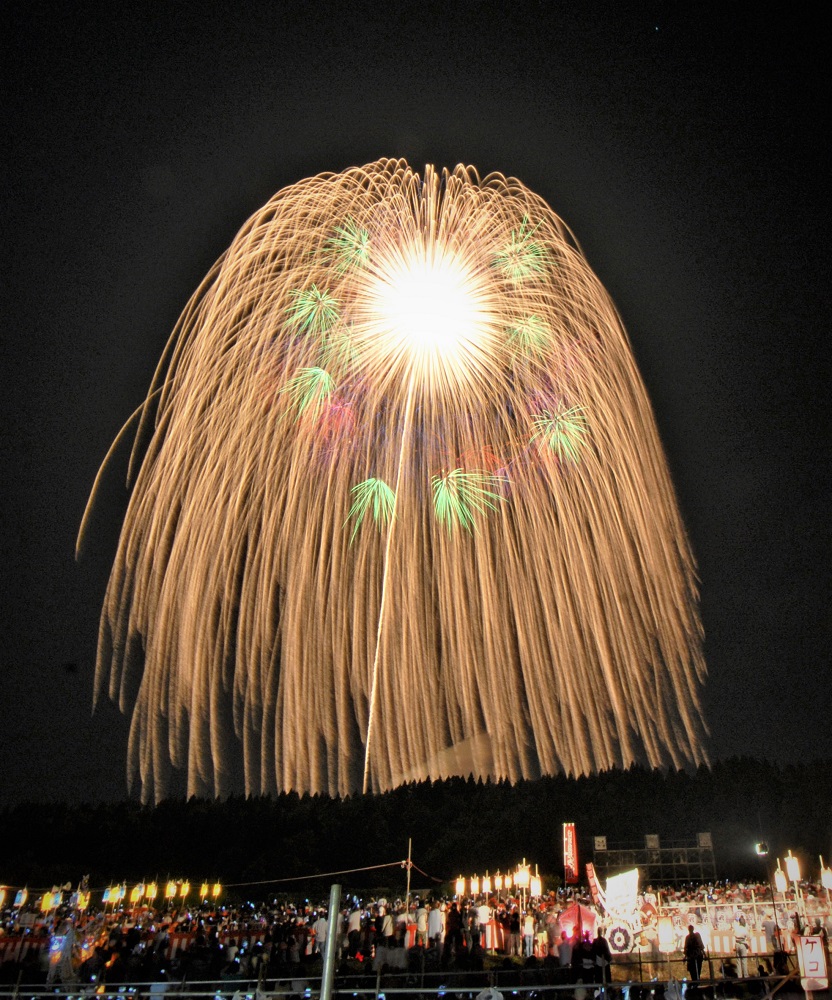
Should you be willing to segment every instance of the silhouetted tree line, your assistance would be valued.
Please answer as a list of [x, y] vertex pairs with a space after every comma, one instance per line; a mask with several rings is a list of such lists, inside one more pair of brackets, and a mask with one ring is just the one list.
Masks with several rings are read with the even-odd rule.
[[[642, 846], [645, 834], [658, 834], [666, 841], [694, 838], [699, 831], [712, 832], [718, 878], [763, 880], [766, 871], [754, 851], [755, 841], [767, 840], [773, 858], [789, 849], [802, 855], [814, 871], [819, 853], [832, 860], [832, 759], [785, 767], [750, 758], [735, 758], [690, 772], [633, 767], [580, 778], [557, 776], [514, 784], [459, 778], [408, 785], [379, 796], [358, 795], [342, 800], [321, 796], [231, 797], [224, 800], [168, 800], [151, 807], [132, 802], [89, 804], [23, 803], [0, 811], [0, 883], [42, 887], [90, 876], [91, 884], [173, 877], [220, 879], [225, 883], [262, 883], [235, 892], [259, 900], [274, 892], [324, 897], [332, 880], [354, 890], [404, 892], [405, 870], [398, 866], [333, 879], [325, 874], [404, 860], [412, 838], [413, 885], [425, 889], [463, 873], [505, 870], [524, 856], [539, 864], [542, 875], [558, 877], [561, 872], [561, 823], [576, 822], [582, 863], [591, 859], [594, 835], [606, 835], [610, 844]], [[278, 881], [318, 874], [326, 877], [302, 882]]]

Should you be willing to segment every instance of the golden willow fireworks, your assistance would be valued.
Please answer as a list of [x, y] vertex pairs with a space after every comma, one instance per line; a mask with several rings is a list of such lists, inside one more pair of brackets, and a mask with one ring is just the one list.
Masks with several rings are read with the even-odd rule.
[[188, 304], [172, 336], [141, 416], [133, 490], [102, 615], [96, 690], [132, 712], [128, 772], [147, 800], [168, 794], [172, 769], [186, 769], [189, 794], [226, 794], [242, 771], [247, 793], [380, 791], [410, 780], [469, 773], [514, 781], [562, 771], [577, 775], [640, 761], [656, 766], [704, 761], [699, 691], [704, 672], [693, 565], [650, 407], [617, 312], [564, 224], [545, 203], [515, 180], [463, 167], [418, 175], [402, 161], [384, 160], [359, 169], [311, 178], [282, 191], [248, 221]]

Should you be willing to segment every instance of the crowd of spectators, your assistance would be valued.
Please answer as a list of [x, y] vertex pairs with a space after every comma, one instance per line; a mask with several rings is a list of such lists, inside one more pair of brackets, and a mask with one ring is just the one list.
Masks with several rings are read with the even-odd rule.
[[[0, 913], [0, 977], [31, 982], [66, 979], [70, 974], [85, 983], [152, 982], [170, 980], [202, 981], [292, 979], [302, 974], [319, 975], [329, 929], [326, 902], [271, 900], [267, 902], [156, 909], [129, 905], [79, 914], [66, 907], [46, 916], [31, 907], [10, 907]], [[536, 898], [524, 908], [522, 900], [505, 897], [463, 899], [435, 894], [414, 895], [409, 901], [350, 897], [342, 901], [335, 947], [340, 968], [376, 970], [383, 968], [478, 971], [501, 962], [506, 967], [547, 968], [564, 982], [597, 977], [610, 958], [604, 931], [613, 921], [582, 889]], [[777, 933], [816, 932], [828, 937], [832, 927], [828, 896], [818, 885], [802, 883], [800, 898], [779, 899], [766, 884], [722, 883], [656, 890], [648, 886], [637, 900], [649, 927], [652, 914], [670, 915], [683, 937], [691, 921], [703, 929], [738, 922], [764, 936], [773, 953], [786, 946], [769, 935], [772, 920]], [[572, 911], [594, 915], [586, 924], [561, 919]], [[656, 942], [647, 935], [647, 947]]]

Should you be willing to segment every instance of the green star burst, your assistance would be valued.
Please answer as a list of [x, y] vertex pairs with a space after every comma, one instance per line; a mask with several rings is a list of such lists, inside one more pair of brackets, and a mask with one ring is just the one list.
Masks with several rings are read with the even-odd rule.
[[317, 417], [329, 401], [334, 390], [334, 381], [328, 372], [318, 367], [300, 368], [294, 376], [286, 385], [282, 391], [288, 395], [299, 417], [311, 408], [313, 415]]
[[289, 322], [305, 334], [319, 337], [323, 340], [340, 318], [340, 310], [338, 302], [327, 290], [318, 288], [317, 284], [313, 284], [306, 288], [291, 290], [290, 295], [292, 301], [289, 311]]
[[545, 244], [533, 238], [538, 226], [530, 229], [528, 216], [524, 216], [518, 229], [512, 230], [509, 242], [494, 254], [493, 264], [501, 270], [504, 276], [514, 283], [519, 283], [533, 276], [544, 273], [548, 260], [548, 256]]
[[336, 227], [334, 236], [330, 238], [327, 244], [327, 250], [335, 259], [336, 268], [340, 271], [345, 271], [352, 267], [365, 267], [369, 260], [370, 250], [370, 243], [369, 232], [357, 224], [353, 218], [348, 216], [342, 225]]
[[489, 473], [475, 470], [467, 471], [457, 468], [441, 476], [432, 476], [434, 508], [437, 517], [450, 533], [456, 524], [469, 532], [474, 525], [474, 516], [497, 508], [496, 501], [502, 501], [503, 497], [493, 489], [506, 480], [502, 477], [498, 477]]
[[395, 493], [382, 479], [370, 478], [352, 487], [351, 492], [354, 500], [348, 514], [348, 519], [353, 518], [355, 522], [351, 537], [352, 542], [368, 510], [372, 509], [372, 516], [380, 530], [391, 521], [395, 500]]
[[507, 341], [521, 353], [528, 355], [539, 354], [550, 339], [551, 334], [548, 324], [540, 317], [534, 314], [525, 315], [518, 323], [507, 330]]
[[531, 442], [538, 440], [556, 453], [560, 459], [577, 462], [579, 458], [579, 452], [584, 443], [583, 437], [587, 429], [582, 407], [576, 406], [570, 407], [560, 406], [553, 411], [545, 410], [540, 414], [533, 417], [533, 422], [536, 429]]

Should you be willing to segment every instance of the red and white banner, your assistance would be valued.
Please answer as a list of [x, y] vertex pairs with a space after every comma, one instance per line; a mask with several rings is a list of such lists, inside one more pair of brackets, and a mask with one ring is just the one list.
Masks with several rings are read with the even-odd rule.
[[575, 823], [563, 823], [563, 855], [564, 877], [565, 884], [578, 884], [578, 855]]
[[598, 880], [593, 863], [587, 863], [586, 868], [586, 872], [592, 900], [593, 904], [597, 906], [602, 906], [599, 880]]

